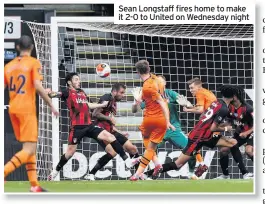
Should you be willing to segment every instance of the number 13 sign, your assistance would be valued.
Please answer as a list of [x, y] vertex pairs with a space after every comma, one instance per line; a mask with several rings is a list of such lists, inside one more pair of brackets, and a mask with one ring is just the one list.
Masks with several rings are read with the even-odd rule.
[[4, 34], [4, 38], [7, 39], [17, 39], [21, 37], [21, 17], [19, 16], [7, 16], [5, 17]]

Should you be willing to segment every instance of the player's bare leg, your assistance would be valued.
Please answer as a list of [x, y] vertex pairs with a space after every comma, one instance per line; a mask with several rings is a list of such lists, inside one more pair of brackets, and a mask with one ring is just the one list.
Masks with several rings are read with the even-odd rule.
[[246, 145], [245, 150], [246, 153], [250, 160], [251, 158], [252, 161], [253, 163], [253, 158], [254, 152], [253, 154], [254, 149], [252, 145]]
[[125, 151], [129, 153], [131, 157], [135, 157], [135, 158], [139, 157], [139, 155], [137, 147], [131, 143], [132, 142], [128, 140], [124, 143], [123, 147]]
[[237, 144], [237, 140], [232, 138], [229, 138], [222, 136], [218, 141], [216, 145], [216, 146], [227, 147], [231, 148], [232, 147], [236, 145]]
[[71, 145], [69, 144], [65, 153], [65, 154], [62, 155], [59, 162], [56, 167], [56, 169], [52, 171], [50, 175], [48, 176], [48, 180], [50, 181], [55, 180], [55, 179], [59, 173], [60, 171], [63, 167], [72, 157], [76, 151], [77, 147], [77, 143], [76, 145]]

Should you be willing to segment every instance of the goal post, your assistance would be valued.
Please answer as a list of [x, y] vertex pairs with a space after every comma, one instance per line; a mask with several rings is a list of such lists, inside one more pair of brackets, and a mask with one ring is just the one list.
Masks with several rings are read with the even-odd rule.
[[[57, 92], [60, 86], [59, 82], [58, 57], [58, 27], [57, 23], [56, 18], [52, 17], [51, 20], [51, 54], [52, 80], [52, 90]], [[59, 126], [59, 119], [54, 117], [52, 117], [52, 165], [53, 169], [56, 169], [56, 165], [57, 165], [60, 159], [60, 149], [59, 147], [60, 145], [59, 140], [60, 142], [59, 131], [60, 133]], [[59, 102], [58, 98], [53, 98], [52, 101], [54, 106], [56, 110], [59, 110]], [[60, 176], [59, 176], [55, 178], [56, 181], [60, 180]]]
[[[253, 54], [254, 50], [253, 43], [253, 25], [209, 25], [205, 24], [173, 25], [119, 25], [113, 24], [115, 18], [109, 17], [52, 17], [50, 24], [43, 24], [21, 21], [29, 26], [34, 39], [37, 55], [42, 64], [44, 80], [43, 86], [57, 91], [66, 88], [65, 77], [68, 72], [77, 71], [80, 76], [82, 87], [93, 102], [97, 102], [100, 96], [110, 92], [112, 83], [119, 82], [126, 84], [127, 88], [124, 100], [118, 103], [118, 110], [116, 120], [118, 129], [129, 132], [130, 138], [137, 147], [141, 155], [144, 149], [138, 127], [142, 121], [143, 113], [132, 114], [131, 109], [133, 97], [130, 92], [133, 87], [142, 86], [142, 82], [136, 72], [134, 65], [138, 60], [147, 59], [153, 72], [164, 75], [167, 81], [167, 88], [171, 89], [187, 96], [190, 101], [194, 103], [194, 99], [189, 92], [186, 82], [191, 78], [198, 77], [204, 82], [204, 87], [210, 89], [220, 98], [219, 85], [224, 84], [240, 85], [250, 92], [253, 88]], [[51, 111], [43, 101], [39, 101], [39, 136], [37, 154], [38, 175], [41, 180], [46, 180], [52, 168], [56, 166], [62, 153], [66, 150], [70, 122], [66, 105], [61, 100], [53, 99], [53, 103], [60, 111], [59, 119], [52, 117]], [[86, 173], [92, 169], [99, 157], [104, 154], [104, 150], [93, 140], [85, 138], [78, 148], [77, 152], [65, 166], [58, 179], [63, 180], [83, 180]], [[117, 156], [95, 175], [97, 179], [127, 179], [134, 173], [124, 168], [124, 162]], [[222, 173], [219, 164], [219, 153], [217, 149], [211, 150], [204, 148], [202, 152], [207, 164], [211, 166], [204, 178], [212, 179]], [[181, 150], [173, 147], [170, 143], [165, 143], [159, 150], [158, 155], [161, 162], [170, 162], [180, 155]], [[196, 115], [184, 113], [179, 106], [179, 113], [183, 131], [187, 133], [192, 129], [198, 118]], [[96, 65], [103, 62], [109, 64], [111, 68], [111, 76], [103, 79], [97, 76], [95, 72]], [[171, 171], [162, 175], [159, 179], [181, 178], [187, 176], [188, 168], [186, 164], [179, 172]], [[230, 157], [230, 171], [233, 179], [242, 177], [236, 164]], [[253, 164], [244, 156], [249, 171], [253, 171]], [[247, 101], [252, 102], [248, 95], [246, 95]]]

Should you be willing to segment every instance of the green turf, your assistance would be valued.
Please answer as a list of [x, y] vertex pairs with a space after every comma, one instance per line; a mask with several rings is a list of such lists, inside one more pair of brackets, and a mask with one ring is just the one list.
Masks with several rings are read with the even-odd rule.
[[[139, 181], [135, 182], [127, 181], [71, 181], [49, 182], [41, 182], [41, 185], [45, 188], [50, 192], [142, 192], [140, 193], [149, 192], [238, 192], [236, 193], [244, 192], [253, 193], [253, 180], [162, 180], [158, 181]], [[5, 184], [5, 192], [29, 192], [29, 182], [15, 182], [7, 181]]]

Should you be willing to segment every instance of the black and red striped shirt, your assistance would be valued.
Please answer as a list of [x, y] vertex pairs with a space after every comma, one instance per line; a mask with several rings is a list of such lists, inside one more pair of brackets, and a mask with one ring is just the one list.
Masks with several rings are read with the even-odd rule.
[[81, 89], [68, 89], [64, 91], [63, 90], [61, 97], [62, 99], [66, 101], [67, 105], [68, 108], [70, 112], [70, 116], [71, 124], [72, 126], [79, 125], [90, 125], [91, 123], [91, 116], [88, 104], [87, 104], [89, 99], [88, 98], [85, 92]]
[[[105, 101], [108, 101], [108, 105], [106, 107], [102, 108], [102, 112], [100, 112], [106, 116], [112, 117], [110, 116], [112, 115], [116, 115], [117, 109], [117, 103], [115, 99], [110, 92], [109, 94], [105, 94], [102, 96], [100, 98], [98, 103], [100, 103], [100, 104]], [[96, 124], [101, 127], [110, 132], [112, 132], [113, 128], [113, 126], [109, 121], [96, 119]]]
[[253, 127], [253, 107], [246, 103], [242, 104], [241, 105], [239, 108], [234, 108], [236, 107], [230, 104], [229, 107], [229, 118], [234, 126], [236, 131], [236, 133], [241, 134], [239, 133], [247, 131]]
[[206, 141], [210, 139], [211, 139], [212, 135], [213, 132], [210, 129], [211, 125], [214, 123], [220, 124], [228, 115], [228, 108], [226, 104], [223, 100], [219, 100], [221, 101], [216, 101], [212, 103], [208, 109], [204, 112], [199, 121], [195, 126], [193, 130], [191, 131], [189, 135], [189, 139], [193, 140]]

